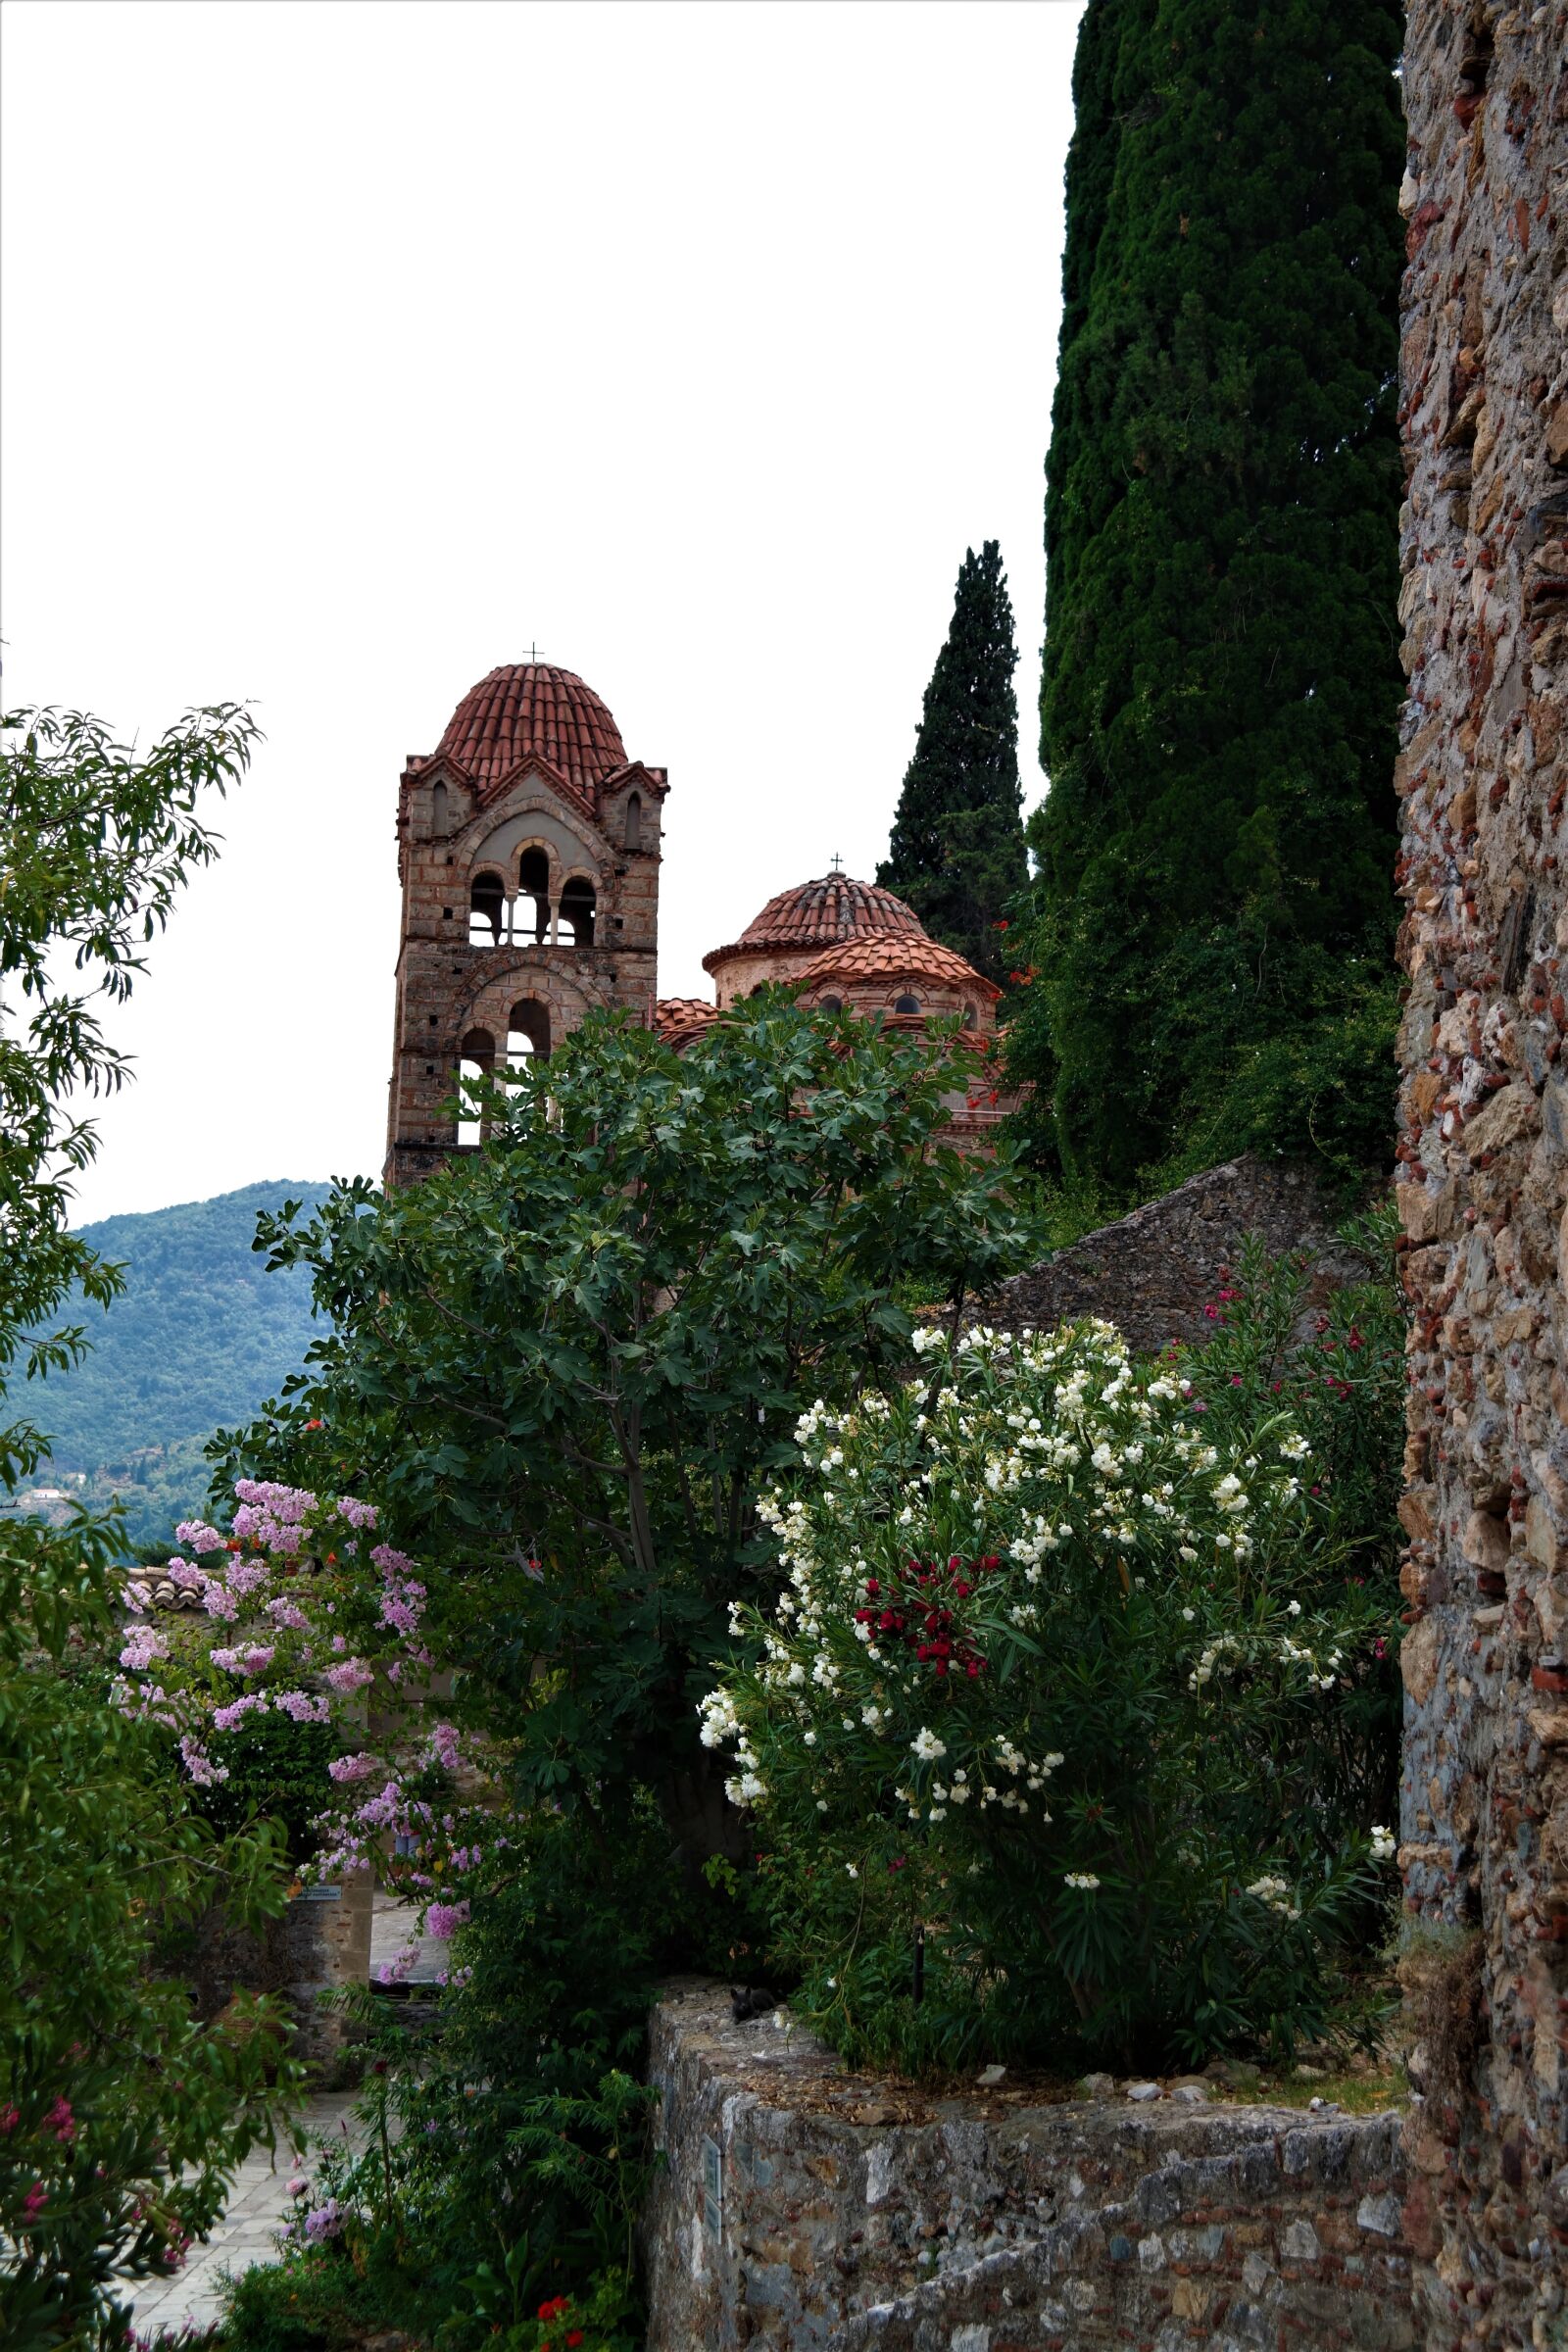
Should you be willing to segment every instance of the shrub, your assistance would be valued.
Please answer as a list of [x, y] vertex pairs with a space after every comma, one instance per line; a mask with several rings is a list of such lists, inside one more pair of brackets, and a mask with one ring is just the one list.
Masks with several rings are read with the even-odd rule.
[[[798, 1468], [763, 1504], [790, 1581], [774, 1612], [736, 1609], [754, 1655], [704, 1702], [704, 1740], [735, 1749], [730, 1793], [757, 1811], [780, 1957], [802, 1972], [798, 2005], [847, 2055], [939, 2069], [988, 2053], [1037, 2060], [1069, 2047], [1146, 2064], [1250, 2042], [1284, 2048], [1323, 2028], [1336, 1955], [1394, 1842], [1367, 1810], [1389, 1747], [1374, 1691], [1390, 1684], [1391, 1591], [1366, 1570], [1366, 1494], [1342, 1507], [1334, 1475], [1302, 1433], [1302, 1396], [1284, 1395], [1301, 1268], [1266, 1275], [1257, 1257], [1213, 1313], [1226, 1352], [1189, 1364], [1135, 1365], [1112, 1328], [1090, 1321], [1049, 1335], [919, 1334], [920, 1376], [802, 1417]], [[1355, 1384], [1312, 1383], [1308, 1419], [1351, 1397]]]

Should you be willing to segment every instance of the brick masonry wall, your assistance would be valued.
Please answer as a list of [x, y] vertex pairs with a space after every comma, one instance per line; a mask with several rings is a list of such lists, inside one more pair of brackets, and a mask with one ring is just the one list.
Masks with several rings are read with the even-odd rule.
[[1568, 8], [1410, 0], [1403, 74], [1409, 133], [1400, 387], [1409, 485], [1402, 529], [1405, 702], [1396, 781], [1402, 815], [1402, 964], [1410, 982], [1401, 1039], [1401, 1203], [1412, 1325], [1406, 1467], [1404, 1877], [1415, 2077], [1427, 2093], [1411, 2131], [1410, 2229], [1424, 2339], [1434, 2347], [1568, 2344], [1564, 2272], [1568, 2232], [1565, 2029], [1568, 2013], [1568, 1104], [1564, 769], [1568, 685]]
[[1365, 1269], [1333, 1248], [1333, 1233], [1341, 1214], [1324, 1199], [1308, 1169], [1249, 1154], [1203, 1172], [1175, 1190], [1005, 1282], [976, 1311], [998, 1329], [1046, 1328], [1076, 1317], [1098, 1315], [1117, 1324], [1134, 1349], [1155, 1353], [1172, 1340], [1200, 1341], [1209, 1329], [1203, 1315], [1247, 1233], [1259, 1233], [1272, 1254], [1303, 1247], [1319, 1254], [1313, 1284], [1327, 1284]]
[[1326, 2352], [1341, 2346], [1399, 2352], [1415, 2344], [1401, 2218], [1400, 2118], [1165, 2101], [1139, 2107], [1123, 2097], [1042, 2105], [997, 2093], [930, 2100], [887, 2080], [851, 2074], [806, 2033], [781, 2034], [770, 2016], [736, 2027], [725, 1987], [693, 1982], [673, 1986], [653, 2017], [651, 2072], [667, 2169], [657, 2180], [646, 2224], [651, 2308], [648, 2352], [726, 2352], [736, 2346], [824, 2347], [824, 2352], [1054, 2352], [1111, 2346], [1157, 2352], [1259, 2346], [1274, 2352]]
[[[385, 1180], [393, 1185], [414, 1181], [441, 1163], [456, 1147], [456, 1129], [441, 1107], [455, 1095], [462, 1041], [473, 1029], [485, 1030], [504, 1057], [511, 1008], [524, 999], [546, 1009], [553, 1047], [596, 1008], [619, 1008], [651, 1020], [656, 989], [661, 812], [652, 789], [645, 792], [638, 847], [625, 847], [625, 801], [630, 784], [606, 797], [593, 820], [540, 771], [524, 773], [497, 798], [475, 806], [463, 780], [438, 760], [406, 770], [400, 793], [399, 860], [403, 905], [397, 973]], [[519, 843], [537, 843], [550, 858], [553, 914], [567, 873], [591, 878], [596, 900], [593, 945], [577, 946], [561, 926], [556, 945], [518, 938], [501, 946], [469, 940], [470, 886], [476, 872], [494, 873], [514, 890]]]

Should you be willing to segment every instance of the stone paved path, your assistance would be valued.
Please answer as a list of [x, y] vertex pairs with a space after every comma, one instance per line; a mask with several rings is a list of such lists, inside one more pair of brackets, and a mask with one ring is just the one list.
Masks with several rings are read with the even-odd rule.
[[177, 2337], [185, 2328], [210, 2327], [218, 2320], [220, 2275], [276, 2257], [275, 2234], [292, 2206], [285, 2186], [294, 2170], [311, 2170], [311, 2148], [327, 2138], [341, 2138], [346, 2132], [357, 2147], [364, 2137], [351, 2113], [357, 2093], [346, 2091], [312, 2098], [295, 2130], [302, 2161], [295, 2167], [296, 2149], [281, 2140], [274, 2159], [265, 2148], [253, 2151], [237, 2174], [224, 2215], [206, 2244], [194, 2247], [182, 2272], [171, 2278], [139, 2282], [133, 2302], [134, 2327], [144, 2341]]

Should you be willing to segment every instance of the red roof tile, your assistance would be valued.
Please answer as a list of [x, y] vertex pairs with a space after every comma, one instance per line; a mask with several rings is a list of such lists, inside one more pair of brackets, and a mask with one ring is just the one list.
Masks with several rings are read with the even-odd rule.
[[832, 874], [784, 891], [770, 900], [736, 942], [712, 951], [703, 960], [705, 969], [710, 971], [737, 955], [772, 949], [809, 951], [867, 932], [900, 933], [923, 939], [923, 930], [911, 907], [888, 891], [842, 874]]
[[654, 1007], [654, 1027], [661, 1036], [671, 1042], [678, 1036], [685, 1043], [687, 1032], [693, 1032], [717, 1016], [718, 1007], [711, 1001], [687, 998], [657, 999]]
[[550, 664], [530, 662], [499, 666], [473, 687], [455, 710], [436, 752], [461, 765], [484, 793], [531, 753], [549, 761], [591, 801], [595, 786], [628, 762], [617, 727], [607, 706], [576, 674]]
[[831, 979], [848, 985], [857, 982], [923, 978], [950, 987], [968, 989], [996, 1002], [1002, 995], [1001, 989], [970, 966], [964, 958], [921, 933], [883, 931], [860, 935], [829, 946], [792, 976], [793, 984], [804, 987], [819, 986]]

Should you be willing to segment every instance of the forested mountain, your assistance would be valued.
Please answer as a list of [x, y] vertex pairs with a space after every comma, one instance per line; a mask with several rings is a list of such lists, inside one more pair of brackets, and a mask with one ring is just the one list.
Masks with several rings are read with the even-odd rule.
[[[80, 1309], [93, 1349], [78, 1367], [37, 1385], [26, 1399], [33, 1416], [52, 1439], [52, 1469], [41, 1473], [34, 1490], [54, 1488], [98, 1503], [119, 1493], [134, 1542], [159, 1541], [204, 1497], [208, 1474], [200, 1446], [215, 1428], [242, 1422], [302, 1363], [312, 1328], [309, 1277], [296, 1269], [268, 1274], [265, 1259], [250, 1249], [258, 1211], [294, 1197], [313, 1203], [325, 1195], [326, 1185], [279, 1180], [257, 1183], [215, 1199], [108, 1219], [79, 1229], [102, 1257], [124, 1264], [127, 1289], [107, 1313]], [[23, 1495], [22, 1507], [46, 1507]]]

